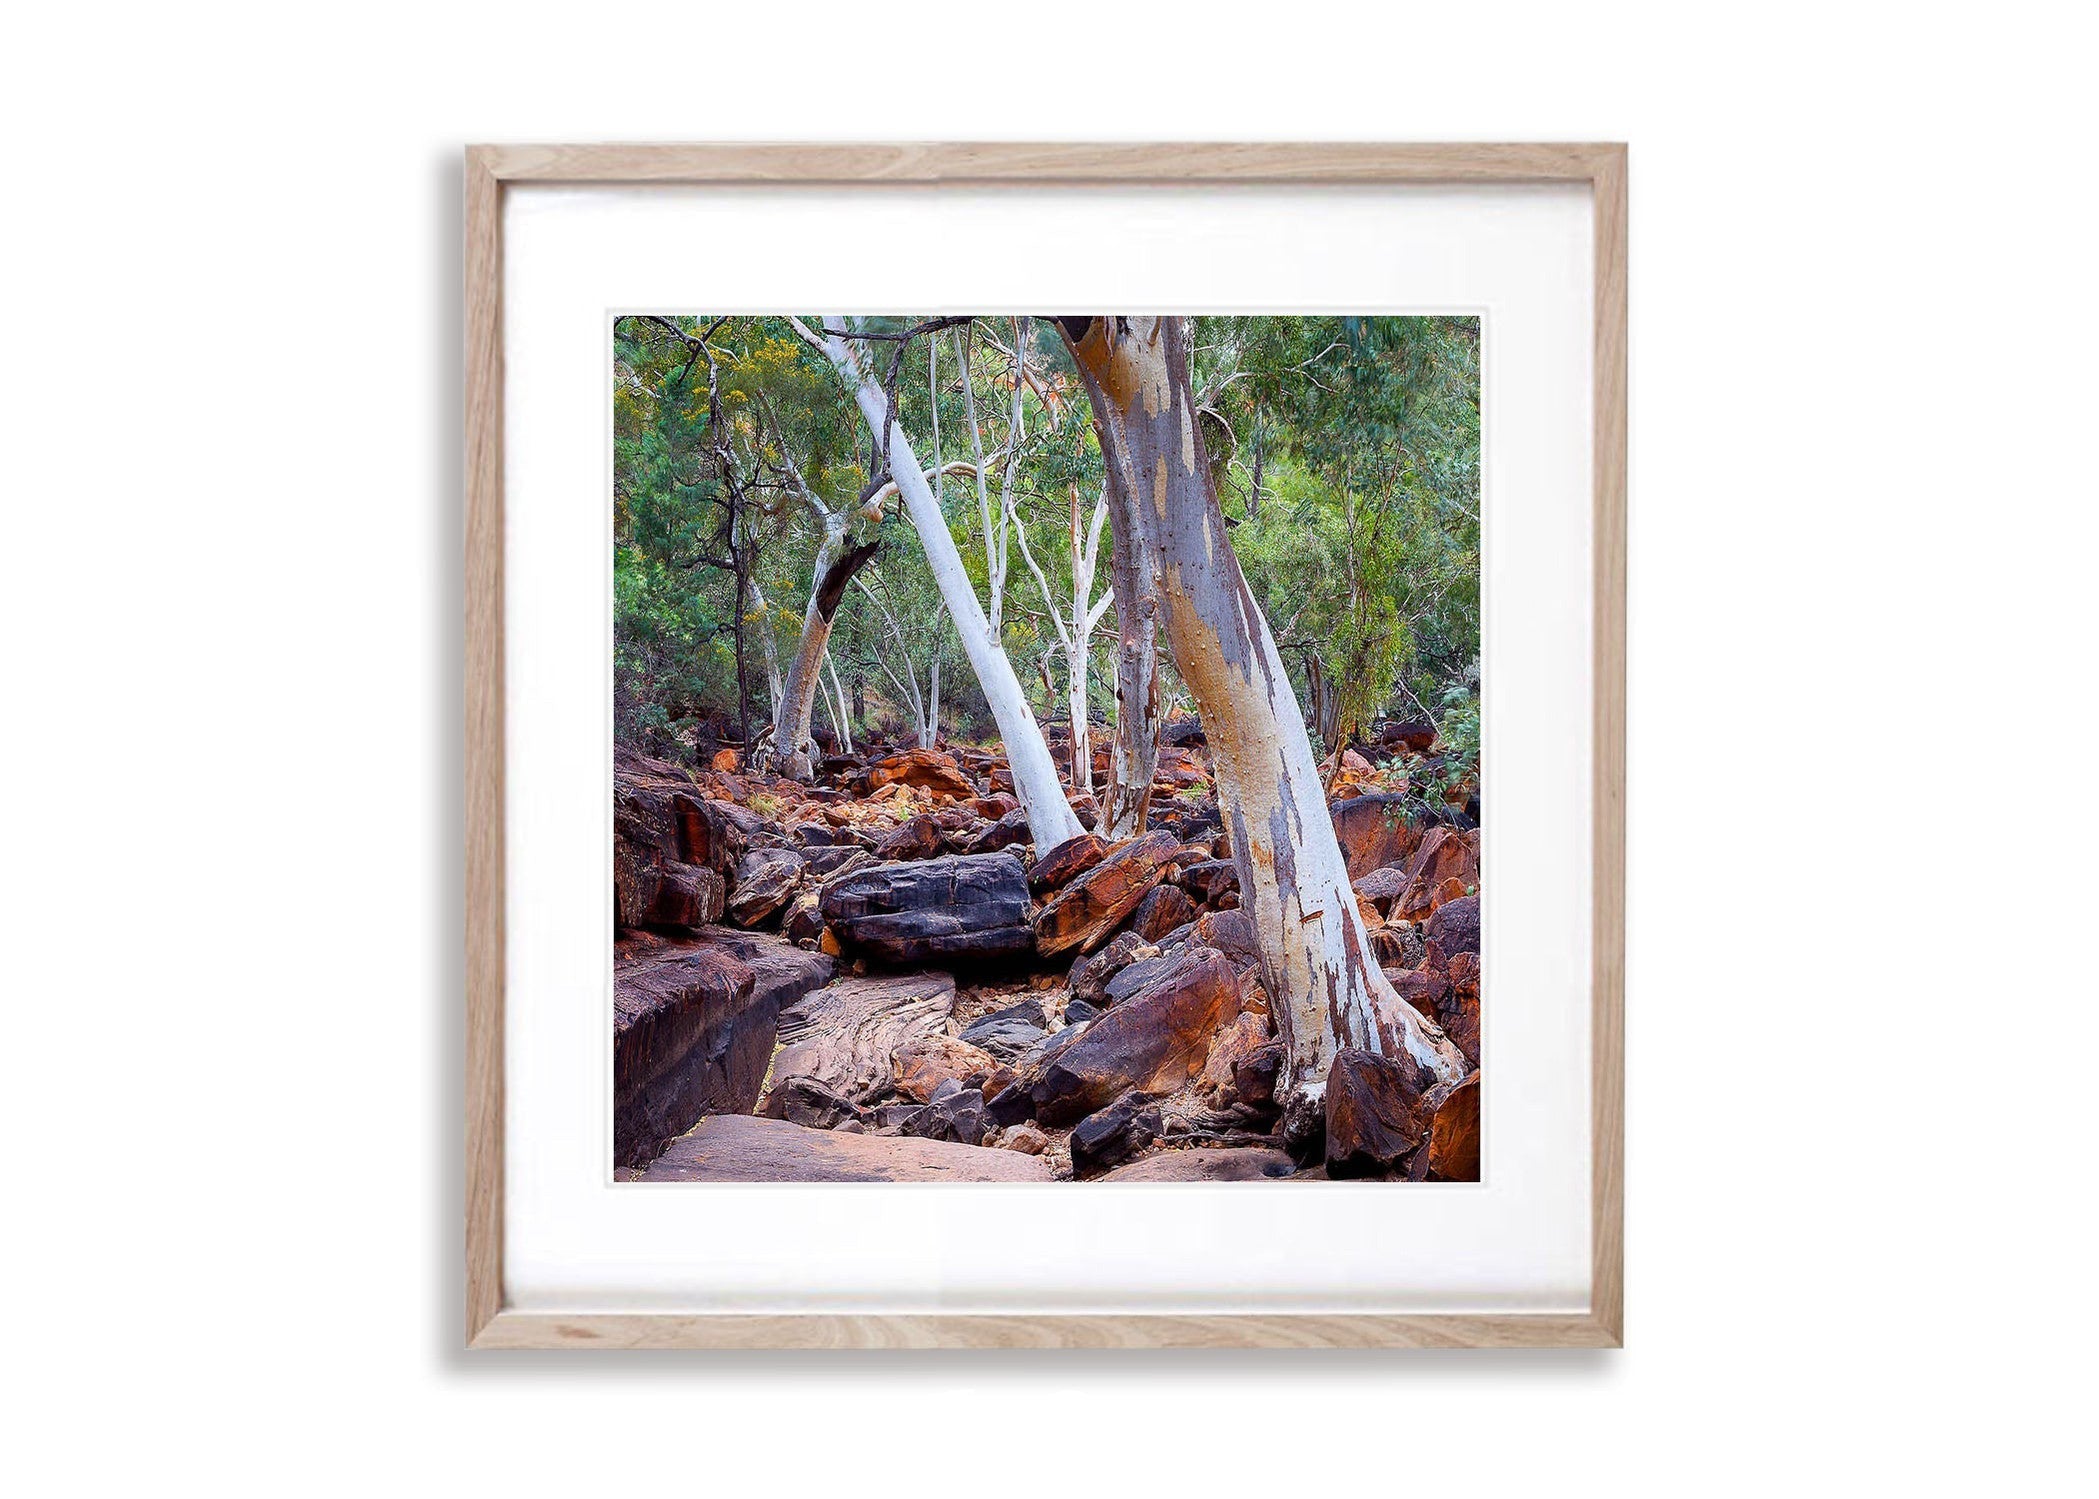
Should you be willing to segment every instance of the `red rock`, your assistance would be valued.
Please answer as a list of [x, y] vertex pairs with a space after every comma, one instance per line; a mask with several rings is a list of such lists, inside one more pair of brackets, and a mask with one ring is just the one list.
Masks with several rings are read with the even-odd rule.
[[939, 794], [965, 800], [976, 798], [978, 792], [952, 755], [935, 749], [918, 748], [891, 755], [871, 764], [858, 779], [857, 787], [865, 793], [875, 792], [891, 784], [901, 783]]
[[727, 913], [737, 924], [748, 927], [757, 925], [783, 908], [795, 892], [805, 866], [799, 854], [783, 848], [753, 849], [739, 865], [734, 890], [727, 902]]
[[1418, 753], [1425, 753], [1431, 748], [1436, 736], [1435, 725], [1424, 720], [1387, 723], [1379, 734], [1380, 742], [1388, 747]]
[[734, 749], [725, 748], [716, 751], [710, 760], [710, 768], [717, 773], [731, 773], [738, 770], [740, 763], [740, 752]]
[[1410, 821], [1407, 799], [1399, 794], [1373, 793], [1335, 802], [1329, 808], [1351, 880], [1360, 878], [1381, 867], [1404, 864], [1417, 848], [1421, 838]]
[[1148, 943], [1156, 944], [1160, 938], [1197, 918], [1199, 912], [1186, 893], [1176, 885], [1161, 883], [1145, 895], [1130, 918], [1128, 929]]
[[1245, 1011], [1215, 1036], [1197, 1084], [1197, 1090], [1213, 1108], [1222, 1109], [1243, 1103], [1257, 1108], [1273, 1102], [1273, 1088], [1282, 1058], [1282, 1044], [1270, 1036], [1267, 1016]]
[[1397, 920], [1422, 921], [1450, 899], [1461, 898], [1479, 885], [1478, 830], [1462, 832], [1439, 826], [1428, 831], [1407, 868], [1408, 888], [1388, 913]]
[[1448, 980], [1438, 971], [1425, 969], [1416, 970], [1385, 968], [1384, 975], [1401, 997], [1426, 1018], [1441, 1023], [1439, 1006], [1449, 990]]
[[1171, 834], [1160, 831], [1127, 842], [1057, 892], [1034, 917], [1037, 951], [1044, 957], [1076, 947], [1086, 950], [1098, 946], [1162, 878], [1164, 868], [1178, 844]]
[[1238, 1012], [1240, 989], [1229, 965], [1214, 949], [1188, 949], [1160, 980], [1083, 1026], [1054, 1038], [1048, 1055], [1023, 1071], [1014, 1085], [992, 1099], [993, 1116], [1005, 1124], [1032, 1116], [1052, 1128], [1074, 1122], [1132, 1089], [1161, 1096], [1183, 1086], [1203, 1065], [1215, 1032]]
[[941, 825], [932, 814], [920, 814], [899, 825], [876, 844], [873, 852], [878, 861], [889, 862], [926, 859], [937, 854], [941, 847]]
[[1083, 833], [1056, 846], [1042, 855], [1029, 869], [1027, 880], [1029, 891], [1039, 898], [1067, 884], [1079, 875], [1099, 864], [1107, 855], [1109, 846], [1105, 840], [1092, 833]]
[[1326, 1093], [1326, 1170], [1332, 1179], [1388, 1175], [1402, 1170], [1426, 1141], [1435, 1108], [1419, 1089], [1415, 1070], [1396, 1061], [1350, 1047], [1337, 1053], [1328, 1075]]
[[1370, 902], [1381, 916], [1388, 914], [1393, 904], [1405, 892], [1408, 882], [1403, 869], [1381, 866], [1351, 880], [1357, 895]]
[[1052, 1173], [1044, 1159], [1019, 1152], [902, 1136], [879, 1136], [810, 1129], [782, 1121], [747, 1115], [722, 1114], [703, 1119], [642, 1173], [643, 1182], [1049, 1181]]
[[1476, 1071], [1441, 1097], [1431, 1122], [1428, 1171], [1431, 1180], [1477, 1182], [1480, 1178], [1480, 1074]]
[[916, 1035], [897, 1048], [892, 1057], [892, 1083], [898, 1092], [920, 1103], [928, 1102], [941, 1083], [951, 1080], [963, 1081], [996, 1073], [1000, 1064], [989, 1053], [956, 1037], [938, 1034]]
[[1179, 885], [1199, 903], [1212, 904], [1227, 891], [1237, 891], [1239, 887], [1238, 875], [1234, 863], [1225, 860], [1203, 859], [1182, 870], [1178, 878]]

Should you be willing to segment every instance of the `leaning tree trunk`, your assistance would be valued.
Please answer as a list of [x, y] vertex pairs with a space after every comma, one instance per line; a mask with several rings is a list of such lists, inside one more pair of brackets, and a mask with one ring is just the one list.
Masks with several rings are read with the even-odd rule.
[[1160, 598], [1169, 648], [1204, 724], [1245, 907], [1256, 926], [1261, 972], [1290, 1057], [1278, 1090], [1286, 1102], [1285, 1131], [1301, 1138], [1318, 1127], [1328, 1072], [1337, 1051], [1350, 1046], [1411, 1063], [1431, 1082], [1458, 1082], [1468, 1070], [1463, 1056], [1441, 1031], [1398, 997], [1373, 958], [1320, 784], [1315, 757], [1282, 660], [1230, 547], [1190, 389], [1185, 318], [1058, 319], [1089, 395], [1112, 488], [1123, 496], [1112, 512], [1115, 557], [1141, 553], [1160, 586], [1126, 594], [1118, 573], [1118, 599]]
[[[1018, 796], [1026, 810], [1035, 850], [1042, 855], [1083, 831], [1062, 789], [1053, 758], [1008, 656], [994, 636], [937, 500], [902, 427], [889, 421], [888, 401], [881, 387], [865, 373], [857, 356], [838, 334], [844, 330], [828, 321], [824, 348], [853, 393], [870, 433], [887, 437], [888, 451], [881, 458], [897, 483], [913, 527], [920, 538], [937, 585], [999, 729]], [[931, 729], [937, 734], [937, 684]]]
[[848, 546], [845, 517], [839, 516], [829, 525], [815, 562], [812, 588], [798, 647], [789, 664], [775, 710], [772, 761], [775, 772], [806, 783], [814, 774], [815, 747], [811, 734], [815, 697], [820, 688], [822, 663], [837, 610], [851, 577], [873, 556], [879, 542]]
[[1107, 836], [1118, 840], [1145, 832], [1158, 757], [1160, 704], [1157, 653], [1155, 567], [1139, 547], [1124, 539], [1138, 536], [1136, 515], [1125, 482], [1110, 463], [1106, 486], [1112, 530], [1111, 573], [1118, 633], [1114, 689], [1116, 720], [1112, 741], [1109, 778], [1101, 804], [1101, 820]]

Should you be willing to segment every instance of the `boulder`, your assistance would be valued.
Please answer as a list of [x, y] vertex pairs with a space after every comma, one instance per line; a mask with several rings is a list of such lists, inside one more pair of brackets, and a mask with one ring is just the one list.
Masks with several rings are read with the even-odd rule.
[[1476, 1071], [1442, 1095], [1434, 1111], [1430, 1129], [1428, 1173], [1430, 1180], [1473, 1182], [1480, 1180], [1480, 1074]]
[[926, 1103], [902, 1124], [902, 1134], [916, 1138], [949, 1141], [968, 1146], [981, 1145], [990, 1126], [982, 1092], [952, 1078], [941, 1084]]
[[651, 925], [696, 926], [719, 918], [719, 899], [745, 848], [743, 834], [725, 818], [721, 805], [706, 799], [683, 768], [622, 749], [615, 754], [613, 867], [615, 922], [623, 928]]
[[1085, 1117], [1071, 1131], [1069, 1146], [1074, 1178], [1082, 1180], [1094, 1177], [1132, 1159], [1156, 1140], [1161, 1130], [1161, 1114], [1157, 1104], [1140, 1092], [1131, 1091], [1120, 1096], [1107, 1107]]
[[772, 1062], [773, 1092], [798, 1077], [814, 1078], [839, 1095], [858, 1102], [894, 1082], [896, 1054], [908, 1043], [927, 1036], [946, 1036], [955, 996], [954, 980], [946, 973], [932, 972], [885, 977], [841, 979], [806, 995], [783, 1010], [780, 1017], [780, 1051]]
[[993, 1098], [993, 1109], [1002, 1124], [1032, 1117], [1053, 1128], [1072, 1123], [1133, 1089], [1162, 1096], [1184, 1085], [1202, 1066], [1216, 1030], [1239, 1012], [1239, 986], [1230, 966], [1213, 949], [1189, 948], [1153, 985], [1082, 1027], [1068, 1027], [1026, 1060], [1015, 1082]]
[[872, 851], [875, 859], [885, 862], [923, 860], [936, 854], [940, 851], [942, 829], [938, 820], [931, 814], [920, 814], [910, 818], [879, 839]]
[[772, 1055], [781, 1008], [830, 978], [830, 961], [792, 948], [778, 939], [713, 930], [706, 939], [621, 944], [615, 951], [613, 1119], [615, 1163], [639, 1166], [705, 1113], [748, 1112], [757, 1100]]
[[1022, 957], [1035, 951], [1025, 879], [1019, 861], [1006, 853], [949, 856], [907, 863], [876, 864], [831, 877], [822, 887], [818, 908], [845, 951], [897, 966], [971, 958], [981, 960]]
[[965, 845], [965, 852], [972, 854], [988, 853], [1027, 842], [1031, 835], [1026, 813], [1018, 808], [999, 814], [997, 820], [988, 824]]
[[639, 1178], [646, 1182], [802, 1182], [1051, 1181], [1050, 1166], [1041, 1158], [1010, 1150], [991, 1149], [920, 1138], [815, 1130], [759, 1116], [722, 1114], [708, 1118], [676, 1140]]
[[983, 1050], [1001, 1061], [1015, 1061], [1046, 1038], [1048, 1019], [1040, 1003], [1031, 999], [979, 1018], [963, 1030], [961, 1039]]
[[1021, 1123], [1003, 1131], [996, 1142], [1000, 1148], [1018, 1151], [1033, 1156], [1042, 1155], [1047, 1149], [1050, 1142], [1047, 1134], [1034, 1124]]
[[1418, 1071], [1393, 1059], [1349, 1047], [1337, 1052], [1327, 1077], [1325, 1165], [1330, 1179], [1386, 1176], [1404, 1171], [1411, 1157], [1424, 1145], [1435, 1108], [1420, 1088]]
[[1159, 881], [1178, 844], [1170, 833], [1156, 832], [1126, 842], [1052, 896], [1035, 916], [1036, 949], [1044, 957], [1075, 947], [1086, 950], [1099, 946]]
[[1084, 1002], [1106, 1009], [1108, 985], [1119, 973], [1140, 955], [1152, 956], [1151, 945], [1133, 929], [1119, 934], [1097, 952], [1081, 956], [1075, 963], [1068, 980], [1073, 1002]]
[[1331, 803], [1330, 812], [1351, 880], [1357, 879], [1378, 868], [1406, 864], [1422, 839], [1410, 820], [1408, 798], [1398, 793], [1373, 793]]
[[1213, 948], [1222, 953], [1238, 973], [1258, 967], [1260, 957], [1258, 936], [1252, 917], [1237, 909], [1205, 913], [1195, 924], [1188, 937], [1191, 942]]
[[726, 896], [726, 883], [722, 875], [711, 868], [666, 860], [659, 868], [659, 880], [653, 899], [644, 919], [650, 925], [696, 928], [718, 922], [723, 915]]
[[1206, 858], [1185, 867], [1178, 877], [1178, 885], [1197, 902], [1206, 905], [1214, 903], [1218, 897], [1228, 891], [1236, 892], [1240, 887], [1236, 867], [1231, 861]]
[[849, 842], [812, 849], [804, 856], [807, 872], [819, 879], [827, 879], [833, 876], [848, 873], [876, 862], [873, 856], [865, 849]]
[[928, 1102], [941, 1085], [950, 1081], [960, 1082], [994, 1073], [999, 1065], [996, 1057], [963, 1039], [943, 1034], [919, 1034], [898, 1047], [892, 1058], [892, 1084], [898, 1093], [919, 1103]]
[[1461, 952], [1448, 960], [1446, 971], [1449, 988], [1439, 1002], [1437, 1016], [1439, 1023], [1472, 1065], [1478, 1068], [1481, 1060], [1480, 959], [1477, 953]]
[[1097, 835], [1085, 833], [1057, 845], [1035, 861], [1028, 871], [1027, 884], [1031, 894], [1040, 897], [1060, 888], [1097, 865], [1106, 857], [1110, 846]]
[[799, 854], [784, 848], [758, 848], [748, 852], [738, 866], [734, 888], [726, 903], [726, 914], [739, 925], [751, 928], [779, 911], [788, 903], [802, 876], [804, 865]]
[[1097, 1018], [1103, 1011], [1100, 1007], [1081, 999], [1074, 998], [1067, 1001], [1064, 1013], [1064, 1021], [1067, 1026], [1076, 1026]]
[[1388, 914], [1394, 902], [1404, 893], [1408, 882], [1402, 869], [1391, 867], [1381, 867], [1352, 878], [1353, 887], [1359, 897], [1369, 901], [1381, 916]]
[[1436, 726], [1425, 720], [1387, 722], [1378, 733], [1379, 743], [1390, 749], [1424, 754], [1432, 747], [1436, 736]]
[[967, 800], [977, 797], [977, 788], [963, 772], [953, 756], [936, 749], [917, 748], [884, 757], [868, 766], [856, 779], [854, 789], [865, 796], [892, 784], [902, 784], [941, 795]]
[[1163, 883], [1153, 888], [1139, 903], [1128, 922], [1128, 930], [1137, 934], [1146, 942], [1155, 943], [1168, 933], [1195, 920], [1199, 912], [1187, 894], [1177, 885]]
[[824, 923], [817, 906], [817, 891], [804, 887], [798, 890], [790, 902], [782, 921], [781, 934], [795, 944], [806, 947], [815, 945], [824, 929]]
[[1422, 922], [1443, 904], [1475, 891], [1479, 883], [1478, 830], [1461, 831], [1440, 826], [1429, 829], [1407, 866], [1408, 887], [1388, 913], [1394, 918]]
[[766, 1116], [814, 1129], [835, 1129], [847, 1123], [861, 1123], [863, 1116], [860, 1107], [815, 1078], [796, 1076], [768, 1091], [764, 1112]]
[[1264, 1147], [1184, 1148], [1162, 1152], [1114, 1169], [1097, 1179], [1103, 1183], [1182, 1182], [1241, 1182], [1287, 1178], [1297, 1169], [1294, 1161], [1283, 1151]]
[[1477, 895], [1469, 895], [1447, 901], [1438, 906], [1422, 928], [1425, 939], [1436, 944], [1447, 955], [1468, 954], [1477, 955], [1481, 952], [1480, 903]]
[[1270, 1108], [1284, 1055], [1283, 1042], [1270, 1036], [1267, 1016], [1243, 1011], [1230, 1025], [1216, 1033], [1197, 1083], [1197, 1091], [1211, 1107], [1220, 1110], [1242, 1105], [1254, 1109]]

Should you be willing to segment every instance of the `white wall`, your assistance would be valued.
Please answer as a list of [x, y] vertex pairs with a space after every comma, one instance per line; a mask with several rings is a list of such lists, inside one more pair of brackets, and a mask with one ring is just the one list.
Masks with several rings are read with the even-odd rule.
[[[2090, 1482], [2091, 1228], [2094, 411], [2089, 40], [2017, 3], [1934, 22], [1915, 9], [1495, 7], [1314, 7], [1146, 22], [1130, 4], [789, 16], [784, 7], [44, 7], [12, 17], [0, 99], [9, 132], [0, 624], [8, 644], [4, 1114], [10, 1470], [49, 1465], [25, 1493], [207, 1482], [216, 1491], [760, 1492], [783, 1487], [1017, 1489], [1054, 1465], [1085, 1488], [1440, 1493], [2065, 1488], [2069, 1462]], [[1633, 761], [1629, 1344], [1613, 1357], [480, 1358], [458, 1355], [458, 147], [464, 140], [728, 137], [1630, 138], [1634, 148]]]

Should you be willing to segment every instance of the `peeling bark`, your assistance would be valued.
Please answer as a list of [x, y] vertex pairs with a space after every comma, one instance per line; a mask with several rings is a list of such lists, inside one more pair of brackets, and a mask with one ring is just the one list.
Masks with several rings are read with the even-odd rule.
[[1373, 957], [1324, 800], [1311, 741], [1267, 622], [1247, 587], [1226, 533], [1190, 387], [1186, 319], [1133, 317], [1057, 320], [1086, 386], [1109, 475], [1115, 559], [1149, 569], [1126, 593], [1118, 570], [1118, 598], [1159, 600], [1169, 648], [1204, 724], [1240, 884], [1241, 900], [1257, 931], [1262, 974], [1289, 1057], [1278, 1087], [1293, 1120], [1304, 1121], [1322, 1104], [1326, 1078], [1338, 1050], [1351, 1047], [1410, 1064], [1431, 1081], [1457, 1083], [1468, 1071], [1463, 1056], [1442, 1032], [1397, 996]]

